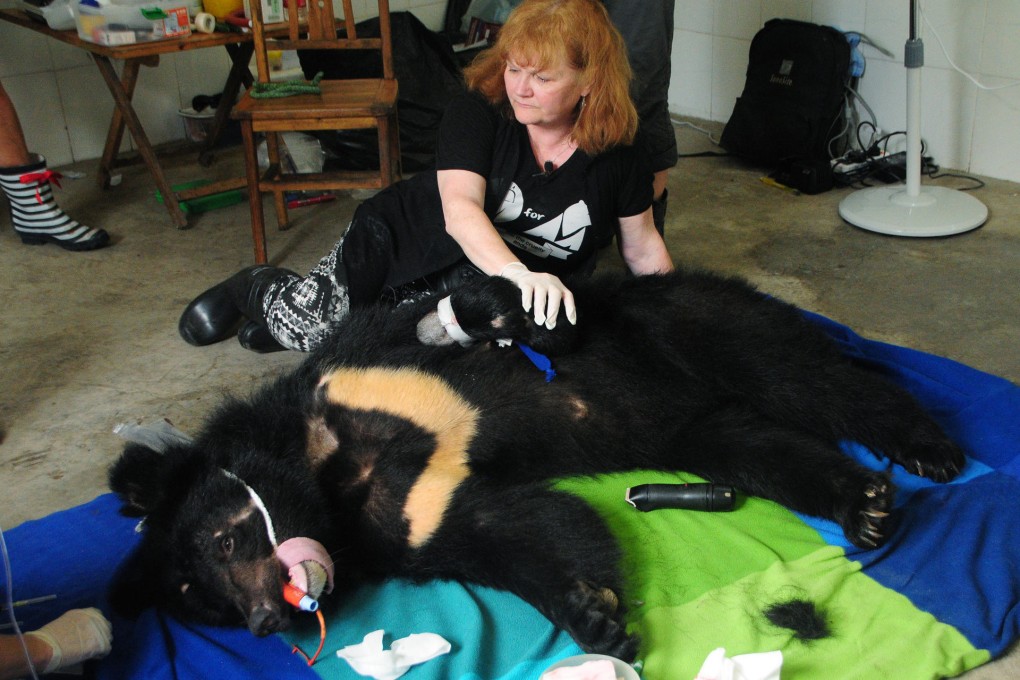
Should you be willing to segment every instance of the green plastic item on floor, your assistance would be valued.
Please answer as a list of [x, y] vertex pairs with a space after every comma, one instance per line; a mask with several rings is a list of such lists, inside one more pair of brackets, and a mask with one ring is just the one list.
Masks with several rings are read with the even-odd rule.
[[[179, 202], [180, 209], [186, 214], [207, 212], [213, 210], [238, 204], [244, 200], [242, 192], [236, 189]], [[211, 184], [211, 180], [201, 179], [175, 185], [171, 188], [176, 192], [188, 190]], [[155, 194], [157, 200], [163, 204], [162, 194], [157, 190]]]

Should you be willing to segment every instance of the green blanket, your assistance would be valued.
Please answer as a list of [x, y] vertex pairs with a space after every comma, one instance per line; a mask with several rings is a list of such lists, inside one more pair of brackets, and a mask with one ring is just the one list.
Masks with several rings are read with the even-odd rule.
[[[633, 473], [592, 480], [570, 480], [560, 486], [584, 497], [600, 510], [627, 549], [625, 560], [632, 630], [643, 638], [643, 679], [648, 680], [694, 678], [707, 654], [717, 647], [726, 647], [727, 656], [780, 649], [784, 656], [783, 676], [801, 680], [843, 678], [904, 678], [903, 669], [911, 669], [910, 678], [935, 678], [954, 675], [989, 660], [989, 652], [975, 649], [955, 628], [914, 607], [906, 597], [881, 585], [862, 572], [862, 564], [847, 558], [843, 548], [826, 544], [817, 531], [780, 506], [757, 498], [743, 498], [732, 513], [669, 510], [641, 513], [620, 502], [627, 487], [647, 483], [679, 483], [702, 481], [685, 474]], [[763, 613], [769, 606], [795, 599], [812, 601], [832, 629], [830, 638], [801, 642], [789, 630], [771, 625]]]

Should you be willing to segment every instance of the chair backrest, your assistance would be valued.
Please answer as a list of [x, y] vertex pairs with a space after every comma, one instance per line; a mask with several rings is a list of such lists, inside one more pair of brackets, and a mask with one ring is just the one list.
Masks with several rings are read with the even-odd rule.
[[339, 20], [335, 17], [333, 0], [284, 0], [287, 16], [284, 22], [266, 24], [263, 19], [261, 0], [249, 0], [256, 61], [259, 82], [271, 82], [271, 72], [267, 52], [277, 50], [375, 50], [380, 53], [383, 79], [394, 80], [389, 0], [377, 0], [380, 37], [363, 37], [358, 35], [352, 0], [338, 0], [343, 17]]

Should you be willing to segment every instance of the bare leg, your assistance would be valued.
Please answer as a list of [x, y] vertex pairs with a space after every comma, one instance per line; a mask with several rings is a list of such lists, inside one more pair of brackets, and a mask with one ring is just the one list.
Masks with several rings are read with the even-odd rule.
[[13, 104], [0, 82], [0, 167], [11, 167], [29, 164], [29, 156], [20, 122]]

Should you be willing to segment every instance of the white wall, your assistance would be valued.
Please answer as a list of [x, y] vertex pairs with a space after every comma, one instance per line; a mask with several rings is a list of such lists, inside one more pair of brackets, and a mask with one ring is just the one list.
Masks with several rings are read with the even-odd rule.
[[[867, 68], [859, 91], [877, 115], [879, 126], [887, 131], [904, 130], [906, 89], [903, 50], [908, 34], [908, 2], [897, 0], [676, 0], [670, 105], [672, 112], [725, 123], [743, 87], [750, 41], [766, 20], [777, 17], [798, 19], [861, 32], [896, 56], [892, 59], [865, 45]], [[992, 91], [981, 90], [951, 68], [930, 28], [921, 21], [926, 63], [922, 73], [922, 137], [927, 144], [926, 151], [940, 166], [1020, 182], [1020, 86]], [[921, 7], [943, 41], [952, 61], [986, 85], [1020, 84], [1020, 3], [1016, 0], [921, 0]]]
[[[779, 17], [795, 18], [860, 31], [896, 55], [891, 59], [866, 46], [867, 69], [860, 91], [877, 115], [880, 127], [889, 131], [902, 129], [905, 124], [905, 78], [901, 52], [908, 33], [907, 18], [908, 3], [901, 0], [676, 0], [670, 107], [676, 113], [725, 123], [743, 86], [750, 40], [768, 18]], [[30, 147], [47, 156], [53, 166], [100, 156], [113, 104], [108, 90], [85, 52], [0, 21], [0, 77], [17, 106]], [[1020, 182], [1020, 87], [994, 91], [982, 91], [951, 69], [929, 28], [922, 22], [926, 61], [922, 77], [923, 106], [922, 133], [928, 152], [941, 166]], [[922, 0], [922, 5], [956, 63], [990, 86], [1020, 82], [1020, 0]], [[195, 95], [219, 92], [229, 65], [224, 51], [209, 49], [164, 56], [159, 69], [142, 68], [134, 103], [153, 143], [183, 138], [183, 126], [175, 112]], [[393, 11], [410, 10], [431, 29], [441, 28], [446, 0], [390, 0]]]
[[[0, 21], [0, 77], [18, 112], [30, 150], [44, 155], [53, 167], [101, 156], [114, 104], [108, 88], [86, 52], [7, 22]], [[189, 106], [194, 95], [220, 93], [229, 69], [229, 59], [224, 49], [211, 48], [161, 56], [159, 68], [141, 68], [133, 102], [151, 143], [155, 144], [184, 138], [184, 126], [177, 113], [178, 109]], [[437, 30], [442, 27], [446, 6], [445, 0], [390, 0], [391, 11], [410, 11], [430, 29]], [[373, 16], [365, 8], [376, 4], [367, 0], [355, 0], [355, 16]], [[124, 149], [130, 146], [129, 134], [125, 133]], [[0, 0], [0, 6], [14, 6], [12, 2]]]

